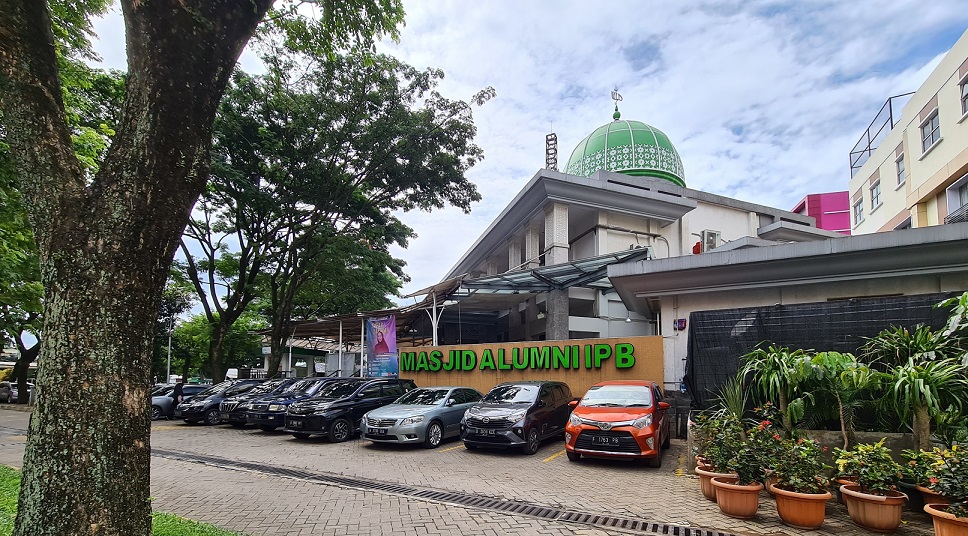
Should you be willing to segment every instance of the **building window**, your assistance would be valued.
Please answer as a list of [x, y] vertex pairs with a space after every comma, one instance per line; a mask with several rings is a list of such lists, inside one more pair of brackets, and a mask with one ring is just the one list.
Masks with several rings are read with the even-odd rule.
[[963, 115], [968, 113], [968, 78], [960, 84], [961, 96], [961, 107]]
[[905, 183], [906, 177], [906, 172], [905, 165], [904, 156], [903, 154], [896, 160], [897, 184], [899, 186]]
[[874, 184], [874, 185], [870, 187], [871, 201], [871, 205], [872, 211], [881, 205], [881, 193], [880, 180]]
[[853, 214], [854, 218], [855, 226], [862, 222], [864, 218], [863, 205], [863, 201], [862, 199], [853, 205]]
[[968, 206], [968, 182], [960, 186], [958, 190], [958, 195], [960, 202], [960, 207]]
[[931, 115], [921, 126], [922, 148], [923, 152], [927, 152], [932, 146], [940, 140], [940, 126], [938, 112], [936, 109]]

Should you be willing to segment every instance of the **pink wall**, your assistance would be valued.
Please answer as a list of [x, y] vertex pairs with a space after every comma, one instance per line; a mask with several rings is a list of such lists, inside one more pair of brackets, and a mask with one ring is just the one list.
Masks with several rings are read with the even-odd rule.
[[817, 227], [826, 230], [838, 232], [849, 235], [851, 226], [849, 197], [847, 191], [810, 194], [801, 200], [792, 211], [816, 218]]

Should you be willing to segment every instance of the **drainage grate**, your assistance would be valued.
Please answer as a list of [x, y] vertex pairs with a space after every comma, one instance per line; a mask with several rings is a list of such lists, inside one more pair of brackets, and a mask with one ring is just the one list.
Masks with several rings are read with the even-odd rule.
[[521, 515], [562, 522], [576, 523], [633, 532], [679, 536], [736, 536], [728, 533], [672, 524], [650, 522], [638, 519], [568, 510], [537, 504], [458, 492], [413, 487], [394, 483], [389, 483], [328, 473], [312, 472], [228, 459], [219, 457], [166, 450], [152, 449], [152, 455], [174, 460], [208, 464], [228, 469], [246, 470], [269, 475], [300, 479], [320, 483], [370, 491], [380, 491], [420, 499], [517, 515]]

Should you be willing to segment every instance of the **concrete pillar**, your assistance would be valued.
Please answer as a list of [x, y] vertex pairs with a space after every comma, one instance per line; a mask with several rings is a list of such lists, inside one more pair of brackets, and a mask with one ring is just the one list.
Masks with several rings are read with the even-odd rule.
[[[545, 209], [545, 266], [569, 262], [568, 206], [560, 203], [554, 203]], [[552, 290], [547, 296], [546, 307], [547, 311], [545, 336], [547, 340], [567, 340], [569, 336], [569, 310], [568, 289]]]
[[508, 262], [509, 270], [513, 271], [521, 268], [522, 259], [521, 240], [517, 238], [515, 238], [508, 241]]
[[540, 261], [538, 257], [540, 253], [540, 231], [538, 227], [529, 223], [524, 239], [524, 262], [527, 262], [526, 268], [534, 268], [538, 267]]
[[485, 264], [486, 270], [486, 275], [495, 275], [499, 273], [498, 264], [494, 259], [488, 259]]

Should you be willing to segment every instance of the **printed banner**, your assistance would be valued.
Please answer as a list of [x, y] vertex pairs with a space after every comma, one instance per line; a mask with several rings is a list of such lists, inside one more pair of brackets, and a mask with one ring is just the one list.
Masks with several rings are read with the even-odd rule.
[[399, 373], [399, 366], [396, 343], [395, 315], [391, 315], [386, 317], [368, 318], [366, 322], [367, 372], [368, 377], [397, 377]]

